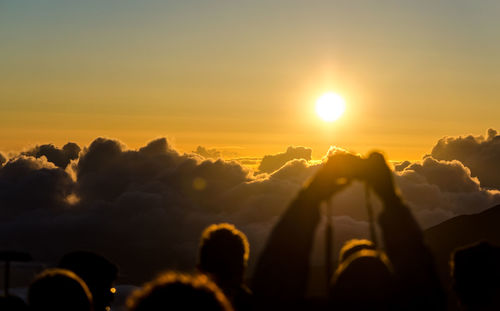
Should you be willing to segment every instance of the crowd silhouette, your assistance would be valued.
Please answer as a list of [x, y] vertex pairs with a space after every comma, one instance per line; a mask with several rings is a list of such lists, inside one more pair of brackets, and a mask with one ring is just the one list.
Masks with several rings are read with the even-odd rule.
[[[245, 234], [230, 224], [225, 223], [210, 225], [203, 233], [200, 240], [198, 263], [194, 274], [188, 274], [172, 271], [164, 273], [141, 287], [128, 298], [127, 307], [130, 311], [164, 310], [422, 310], [444, 310], [448, 309], [446, 292], [439, 280], [431, 253], [424, 243], [422, 231], [395, 187], [391, 171], [381, 153], [373, 153], [366, 159], [346, 153], [334, 153], [307, 184], [302, 188], [279, 219], [269, 236], [249, 283], [245, 285], [245, 276], [249, 254], [249, 245]], [[310, 259], [314, 236], [321, 219], [320, 205], [355, 180], [362, 181], [378, 196], [384, 207], [377, 220], [381, 230], [382, 243], [366, 240], [353, 240], [346, 242], [340, 251], [338, 265], [330, 277], [328, 298], [323, 301], [312, 301], [305, 297], [310, 268]], [[99, 311], [110, 310], [115, 290], [114, 283], [118, 276], [118, 269], [112, 262], [97, 254], [79, 251], [67, 254], [60, 261], [57, 268], [45, 270], [32, 281], [26, 301], [10, 295], [0, 298], [0, 310], [88, 310]], [[500, 310], [500, 248], [484, 242], [456, 250], [451, 256], [450, 269], [453, 279], [453, 289], [458, 297], [457, 308], [464, 310]]]

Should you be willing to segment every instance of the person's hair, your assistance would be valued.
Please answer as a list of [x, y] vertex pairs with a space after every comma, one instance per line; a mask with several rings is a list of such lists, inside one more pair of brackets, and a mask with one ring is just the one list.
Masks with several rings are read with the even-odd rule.
[[359, 251], [364, 249], [371, 250], [375, 250], [376, 248], [373, 242], [369, 240], [365, 239], [352, 239], [350, 240], [345, 242], [341, 249], [339, 253], [339, 263], [340, 263], [344, 262], [347, 258]]
[[498, 304], [498, 301], [494, 302], [500, 293], [500, 247], [492, 245], [487, 242], [479, 242], [479, 243], [463, 247], [455, 250], [452, 254], [452, 258], [450, 263], [453, 282], [453, 287], [458, 297], [461, 304], [470, 308], [473, 307], [489, 306], [495, 303]]
[[113, 283], [116, 279], [118, 274], [118, 269], [115, 264], [114, 264], [103, 256], [89, 251], [75, 251], [64, 255], [60, 261], [58, 267], [72, 271], [85, 281], [93, 296], [96, 311], [102, 310], [106, 307], [110, 305], [113, 299], [113, 294], [111, 290]]
[[387, 258], [383, 252], [372, 250], [362, 249], [348, 257], [338, 267], [333, 277], [330, 295], [332, 303], [336, 309], [345, 310], [362, 310], [366, 309], [375, 310], [383, 310], [388, 308], [393, 303], [394, 293], [394, 278], [391, 266]]
[[28, 292], [28, 303], [31, 310], [44, 310], [61, 311], [65, 310], [86, 311], [93, 310], [92, 305], [92, 296], [87, 286], [83, 280], [74, 273], [68, 270], [55, 268], [45, 270], [36, 277], [30, 286]]
[[228, 280], [226, 279], [242, 278], [245, 267], [246, 267], [249, 255], [249, 244], [245, 234], [238, 230], [233, 225], [226, 223], [212, 224], [203, 231], [201, 238], [199, 252], [199, 260], [198, 267], [202, 272], [211, 274], [218, 279]]
[[127, 307], [132, 311], [167, 310], [188, 310], [229, 311], [233, 310], [229, 302], [221, 290], [205, 275], [190, 275], [173, 272], [168, 272], [147, 283], [140, 289], [136, 290], [127, 300]]

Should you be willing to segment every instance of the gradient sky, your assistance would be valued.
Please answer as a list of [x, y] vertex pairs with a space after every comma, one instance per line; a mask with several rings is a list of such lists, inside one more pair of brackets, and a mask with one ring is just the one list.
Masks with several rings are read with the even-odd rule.
[[[323, 156], [330, 145], [337, 145], [363, 153], [374, 148], [383, 149], [392, 160], [417, 159], [429, 151], [438, 139], [447, 135], [484, 134], [487, 128], [500, 126], [500, 1], [251, 1], [104, 1], [100, 0], [72, 1], [63, 0], [15, 1], [0, 0], [0, 151], [18, 150], [37, 143], [63, 144], [68, 141], [87, 144], [99, 135], [117, 138], [134, 148], [158, 136], [167, 136], [180, 150], [191, 151], [198, 145], [221, 149], [228, 155], [257, 156], [284, 151], [288, 145], [312, 146], [314, 159]], [[348, 104], [345, 115], [334, 124], [326, 124], [314, 114], [315, 99], [327, 90], [342, 94]]]

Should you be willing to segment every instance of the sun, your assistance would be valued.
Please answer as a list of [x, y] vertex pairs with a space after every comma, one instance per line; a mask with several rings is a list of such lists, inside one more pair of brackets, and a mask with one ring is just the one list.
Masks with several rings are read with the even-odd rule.
[[339, 95], [335, 93], [329, 92], [320, 96], [316, 102], [316, 112], [320, 118], [327, 122], [333, 122], [337, 120], [337, 119], [341, 117], [345, 110], [345, 102], [343, 98]]

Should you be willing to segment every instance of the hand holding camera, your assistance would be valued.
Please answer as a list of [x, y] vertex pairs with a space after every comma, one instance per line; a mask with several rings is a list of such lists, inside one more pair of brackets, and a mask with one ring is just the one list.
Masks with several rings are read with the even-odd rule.
[[392, 174], [382, 154], [375, 152], [370, 154], [368, 158], [365, 159], [355, 155], [344, 153], [337, 153], [329, 157], [328, 161], [319, 170], [312, 180], [308, 188], [313, 188], [315, 193], [321, 200], [325, 200], [351, 183], [352, 179], [362, 181], [372, 188], [383, 201], [391, 200], [396, 196], [395, 191]]

